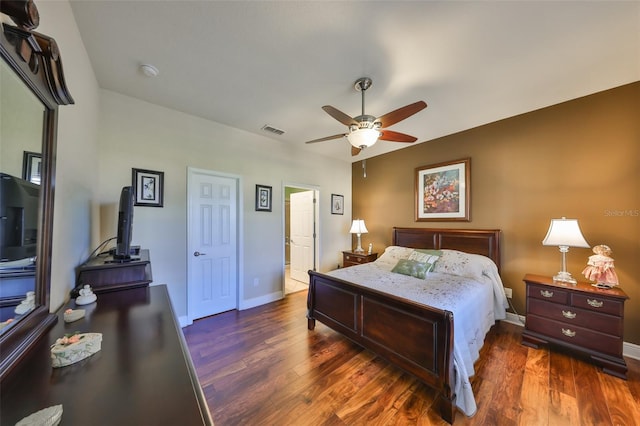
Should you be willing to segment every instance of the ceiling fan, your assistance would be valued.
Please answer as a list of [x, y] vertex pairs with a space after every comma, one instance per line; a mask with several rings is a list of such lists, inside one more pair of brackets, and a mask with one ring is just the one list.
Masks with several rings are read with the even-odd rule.
[[364, 149], [371, 146], [376, 143], [378, 139], [387, 141], [411, 143], [416, 141], [417, 137], [385, 129], [388, 127], [405, 119], [427, 107], [427, 104], [423, 101], [419, 101], [405, 106], [388, 113], [377, 118], [373, 116], [365, 114], [365, 92], [372, 84], [372, 79], [365, 77], [357, 79], [354, 85], [355, 89], [361, 92], [362, 96], [362, 114], [353, 118], [328, 104], [321, 108], [335, 119], [349, 127], [348, 132], [312, 140], [306, 142], [307, 144], [321, 142], [346, 137], [352, 146], [351, 151], [353, 156], [357, 155]]

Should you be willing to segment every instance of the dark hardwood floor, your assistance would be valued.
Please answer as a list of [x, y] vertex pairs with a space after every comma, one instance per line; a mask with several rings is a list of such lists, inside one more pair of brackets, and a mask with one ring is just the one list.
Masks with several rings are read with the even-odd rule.
[[[200, 320], [183, 330], [203, 389], [216, 425], [446, 425], [433, 408], [435, 393], [413, 377], [319, 323], [314, 331], [307, 331], [306, 308], [306, 290], [286, 296], [284, 300], [245, 311], [232, 311]], [[489, 332], [476, 367], [476, 374], [472, 380], [478, 408], [476, 415], [469, 419], [458, 411], [454, 425], [640, 425], [640, 361], [626, 358], [629, 369], [627, 381], [603, 373], [593, 365], [556, 350], [534, 350], [520, 344], [522, 328], [508, 323], [498, 323]]]

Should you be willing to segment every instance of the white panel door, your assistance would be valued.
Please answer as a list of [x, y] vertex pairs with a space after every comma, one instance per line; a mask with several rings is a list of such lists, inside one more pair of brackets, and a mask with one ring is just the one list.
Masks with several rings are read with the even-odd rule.
[[238, 288], [237, 275], [237, 180], [229, 177], [213, 175], [198, 171], [190, 170], [188, 194], [189, 199], [188, 250], [188, 316], [192, 320], [237, 308]]
[[314, 269], [314, 260], [315, 256], [314, 249], [315, 245], [314, 238], [315, 224], [314, 191], [306, 191], [290, 194], [290, 268], [291, 278], [300, 281], [307, 283], [309, 282], [308, 270]]

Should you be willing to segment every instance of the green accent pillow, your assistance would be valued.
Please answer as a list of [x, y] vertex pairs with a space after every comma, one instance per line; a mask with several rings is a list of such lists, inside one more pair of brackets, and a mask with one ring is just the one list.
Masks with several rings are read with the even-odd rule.
[[398, 273], [410, 276], [421, 279], [425, 279], [428, 273], [432, 268], [433, 264], [407, 259], [400, 259], [391, 272]]

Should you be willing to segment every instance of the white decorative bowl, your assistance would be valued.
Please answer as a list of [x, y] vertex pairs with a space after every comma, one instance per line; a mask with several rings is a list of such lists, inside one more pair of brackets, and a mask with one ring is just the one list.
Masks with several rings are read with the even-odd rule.
[[41, 410], [30, 415], [24, 418], [17, 423], [16, 422], [16, 426], [55, 426], [59, 424], [63, 413], [63, 405], [56, 405]]
[[65, 338], [58, 339], [51, 349], [52, 366], [55, 368], [67, 366], [80, 361], [92, 355], [101, 350], [102, 333], [83, 333], [77, 335], [80, 339], [74, 343], [65, 343]]

